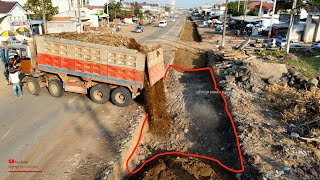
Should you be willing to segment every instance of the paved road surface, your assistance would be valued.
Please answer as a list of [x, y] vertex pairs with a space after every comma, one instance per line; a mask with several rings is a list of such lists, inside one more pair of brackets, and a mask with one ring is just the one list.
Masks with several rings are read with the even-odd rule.
[[[13, 98], [11, 86], [5, 85], [4, 77], [1, 73], [0, 78], [0, 174], [0, 179], [65, 179], [71, 177], [78, 179], [92, 179], [100, 165], [111, 160], [119, 149], [118, 141], [119, 137], [125, 133], [127, 129], [127, 119], [123, 118], [123, 114], [136, 111], [138, 105], [135, 103], [126, 108], [119, 108], [109, 103], [103, 105], [99, 105], [92, 102], [84, 95], [69, 93], [65, 93], [63, 97], [59, 98], [52, 98], [44, 87], [39, 96], [33, 96], [25, 92], [22, 98]], [[184, 18], [180, 18], [175, 22], [169, 22], [167, 28], [162, 28], [150, 26], [146, 27], [144, 33], [138, 34], [130, 32], [133, 36], [137, 36], [137, 41], [141, 43], [161, 39], [164, 35], [174, 31], [173, 27], [182, 24]], [[23, 173], [9, 173], [10, 165], [23, 166], [22, 170], [40, 170], [43, 172]], [[80, 167], [87, 165], [91, 168], [85, 168], [78, 172], [76, 170]], [[13, 164], [7, 163], [9, 159], [13, 159], [17, 162]]]

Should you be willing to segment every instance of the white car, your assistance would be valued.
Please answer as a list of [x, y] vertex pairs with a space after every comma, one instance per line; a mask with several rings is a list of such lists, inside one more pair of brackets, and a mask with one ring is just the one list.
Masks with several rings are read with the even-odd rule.
[[302, 47], [302, 44], [298, 42], [295, 42], [291, 41], [290, 43], [290, 47]]
[[[298, 42], [296, 42], [290, 41], [290, 48], [295, 47], [302, 47], [302, 44]], [[285, 47], [287, 43], [288, 42], [284, 39], [283, 41], [282, 39], [281, 46], [281, 47]]]
[[176, 21], [175, 18], [172, 18], [171, 21], [174, 22]]
[[167, 26], [167, 22], [164, 20], [163, 20], [159, 22], [159, 27], [166, 27]]
[[320, 49], [320, 41], [316, 41], [318, 42], [314, 42], [311, 46], [312, 49]]

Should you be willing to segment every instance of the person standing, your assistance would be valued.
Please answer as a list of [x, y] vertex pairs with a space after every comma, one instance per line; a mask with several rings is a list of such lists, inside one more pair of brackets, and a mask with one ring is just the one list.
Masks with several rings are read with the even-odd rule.
[[20, 84], [19, 73], [20, 72], [16, 70], [18, 69], [12, 68], [9, 73], [9, 83], [11, 83], [13, 88], [13, 93], [15, 97], [17, 97], [22, 96], [22, 92]]

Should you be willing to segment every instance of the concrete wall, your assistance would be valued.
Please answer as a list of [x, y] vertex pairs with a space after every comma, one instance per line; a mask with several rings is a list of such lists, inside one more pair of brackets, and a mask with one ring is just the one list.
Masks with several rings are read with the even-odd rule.
[[77, 31], [76, 26], [76, 22], [70, 21], [48, 21], [47, 24], [47, 30], [49, 34], [52, 33], [71, 32], [73, 32]]
[[304, 43], [309, 43], [313, 42], [313, 37], [316, 25], [317, 24], [313, 24], [312, 21], [312, 15], [308, 15], [307, 17], [305, 30], [304, 35]]

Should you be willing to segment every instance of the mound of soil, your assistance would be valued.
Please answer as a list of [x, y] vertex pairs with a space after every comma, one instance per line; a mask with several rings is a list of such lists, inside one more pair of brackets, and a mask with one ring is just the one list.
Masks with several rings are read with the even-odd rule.
[[204, 54], [200, 54], [202, 53], [198, 50], [184, 49], [177, 49], [177, 52], [176, 50], [175, 55], [174, 64], [185, 68], [199, 68], [206, 67], [207, 65], [207, 60]]
[[119, 35], [116, 35], [104, 33], [97, 33], [89, 32], [78, 34], [80, 33], [72, 32], [64, 32], [66, 33], [49, 34], [48, 36], [57, 38], [61, 38], [66, 39], [79, 41], [91, 43], [104, 45], [118, 47], [123, 47], [136, 50], [141, 51], [141, 45], [135, 41], [135, 39]]
[[180, 38], [181, 41], [192, 42], [200, 42], [202, 41], [200, 36], [198, 32], [196, 24], [193, 22], [186, 22], [185, 27]]
[[144, 167], [145, 171], [141, 171], [137, 174], [131, 177], [130, 179], [143, 179], [147, 180], [148, 179], [161, 180], [168, 179], [173, 180], [188, 179], [220, 179], [226, 180], [230, 179], [231, 180], [235, 179], [233, 175], [232, 175], [222, 168], [217, 166], [218, 165], [213, 166], [199, 159], [191, 157], [175, 156], [167, 156], [156, 160], [145, 168]]

